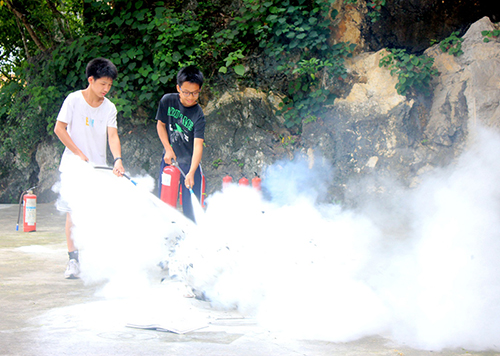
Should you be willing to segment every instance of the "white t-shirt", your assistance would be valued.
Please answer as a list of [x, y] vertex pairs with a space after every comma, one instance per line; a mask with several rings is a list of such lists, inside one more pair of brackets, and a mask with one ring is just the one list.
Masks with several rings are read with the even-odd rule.
[[[117, 112], [115, 105], [106, 97], [99, 107], [94, 108], [88, 104], [81, 90], [69, 94], [65, 100], [58, 115], [57, 120], [67, 124], [67, 131], [75, 144], [89, 159], [92, 164], [97, 165], [106, 165], [107, 127], [117, 128], [117, 122], [116, 118]], [[67, 160], [77, 156], [66, 147], [63, 153], [59, 170], [63, 171]]]

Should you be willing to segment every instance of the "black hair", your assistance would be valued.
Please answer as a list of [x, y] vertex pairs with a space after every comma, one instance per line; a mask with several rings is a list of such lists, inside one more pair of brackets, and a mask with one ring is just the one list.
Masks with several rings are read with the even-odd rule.
[[201, 88], [203, 84], [204, 80], [203, 74], [202, 73], [197, 67], [193, 66], [187, 66], [185, 67], [184, 67], [178, 72], [177, 77], [177, 84], [178, 84], [180, 88], [184, 82], [188, 82], [198, 84]]
[[93, 76], [95, 80], [104, 77], [108, 77], [115, 80], [118, 74], [117, 68], [110, 60], [103, 58], [95, 58], [88, 63], [86, 69], [86, 73], [87, 79]]

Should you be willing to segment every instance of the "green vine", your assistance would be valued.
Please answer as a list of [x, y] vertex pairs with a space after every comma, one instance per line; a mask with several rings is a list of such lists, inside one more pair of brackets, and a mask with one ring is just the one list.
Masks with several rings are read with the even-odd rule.
[[495, 30], [489, 31], [482, 31], [481, 33], [484, 38], [483, 37], [483, 42], [488, 42], [492, 39], [495, 39], [499, 37], [500, 35], [500, 30], [496, 29]]
[[397, 93], [401, 95], [415, 94], [416, 92], [420, 92], [426, 95], [430, 94], [430, 82], [433, 77], [438, 75], [438, 71], [433, 67], [434, 59], [423, 55], [420, 56], [412, 54], [408, 54], [404, 49], [388, 49], [389, 53], [380, 60], [379, 67], [387, 67], [390, 71], [391, 75], [398, 75], [398, 82], [396, 86]]
[[442, 51], [442, 52], [447, 53], [454, 56], [459, 56], [463, 54], [461, 47], [462, 41], [463, 43], [463, 38], [459, 37], [458, 38], [459, 33], [458, 31], [454, 32], [448, 37], [442, 41], [441, 41], [439, 45]]
[[290, 64], [278, 68], [292, 73], [294, 77], [289, 83], [288, 89], [289, 97], [285, 98], [280, 107], [280, 112], [285, 119], [285, 125], [287, 128], [300, 127], [300, 124], [314, 121], [326, 111], [325, 104], [333, 103], [335, 95], [321, 85], [321, 81], [322, 77], [326, 76], [340, 80], [346, 80], [347, 74], [343, 62], [344, 58], [352, 54], [353, 46], [342, 43], [334, 46], [331, 53], [326, 59], [322, 60], [315, 57], [301, 60], [292, 68]]
[[242, 162], [238, 162], [240, 161], [236, 158], [232, 160], [236, 165], [240, 168], [244, 167], [244, 163]]
[[377, 22], [381, 17], [381, 13], [382, 7], [386, 5], [386, 0], [372, 0], [367, 2], [368, 14], [371, 20], [371, 22]]
[[[323, 87], [320, 80], [322, 76], [330, 76], [341, 80], [346, 78], [346, 72], [343, 64], [344, 58], [351, 55], [354, 46], [342, 43], [332, 47], [328, 43], [331, 23], [327, 16], [334, 18], [338, 11], [330, 9], [335, 0], [287, 0], [283, 1], [273, 0], [244, 0], [238, 15], [231, 23], [230, 29], [225, 29], [224, 34], [215, 35], [220, 38], [237, 36], [242, 49], [241, 55], [258, 49], [266, 55], [274, 58], [278, 64], [277, 70], [287, 78], [288, 86], [284, 89], [287, 96], [281, 106], [280, 113], [285, 119], [285, 126], [300, 131], [303, 122], [322, 114], [325, 104], [333, 103], [335, 96], [328, 90]], [[225, 64], [232, 64], [233, 57], [229, 57]], [[254, 42], [259, 47], [253, 48]], [[226, 65], [221, 70], [226, 71]]]
[[212, 166], [216, 169], [222, 164], [222, 159], [217, 159], [212, 162]]
[[[368, 0], [366, 4], [367, 10], [368, 10], [367, 15], [370, 18], [371, 22], [376, 22], [381, 19], [381, 11], [383, 6], [386, 6], [386, 0]], [[352, 5], [357, 4], [358, 0], [343, 0], [344, 4], [350, 4]]]
[[242, 49], [240, 49], [233, 52], [229, 53], [227, 57], [225, 59], [225, 65], [219, 68], [219, 72], [223, 73], [227, 73], [228, 68], [234, 63], [235, 63], [234, 68], [235, 73], [239, 75], [239, 76], [243, 76], [245, 72], [245, 67], [241, 64], [239, 64], [240, 60], [246, 57], [242, 54]]

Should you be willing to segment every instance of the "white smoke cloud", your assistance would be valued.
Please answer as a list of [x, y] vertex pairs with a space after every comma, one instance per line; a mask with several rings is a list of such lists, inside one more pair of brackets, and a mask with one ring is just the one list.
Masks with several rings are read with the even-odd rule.
[[[317, 176], [303, 161], [281, 162], [268, 170], [263, 183], [271, 199], [264, 199], [260, 193], [248, 187], [233, 186], [208, 198], [208, 209], [195, 227], [177, 211], [152, 198], [148, 192], [129, 182], [100, 172], [85, 164], [76, 170], [70, 186], [60, 188], [72, 204], [75, 227], [75, 240], [82, 251], [83, 279], [90, 282], [108, 281], [107, 293], [117, 295], [143, 288], [156, 278], [157, 262], [168, 256], [170, 274], [175, 274], [208, 299], [215, 308], [236, 308], [244, 315], [254, 316], [264, 327], [302, 339], [318, 339], [342, 342], [372, 335], [381, 335], [420, 349], [464, 348], [474, 350], [500, 349], [500, 258], [500, 209], [500, 162], [496, 156], [500, 149], [500, 139], [497, 134], [479, 129], [477, 139], [453, 167], [436, 172], [414, 190], [402, 189], [384, 199], [368, 202], [365, 209], [351, 210], [332, 204], [316, 204], [325, 192], [325, 181], [332, 172], [323, 167]], [[170, 256], [171, 245], [166, 247], [165, 238], [185, 237]]]
[[392, 331], [395, 336], [404, 340], [409, 339], [418, 347], [429, 349], [439, 349], [447, 347], [463, 347], [476, 350], [489, 348], [500, 349], [500, 307], [497, 301], [500, 295], [500, 261], [497, 256], [500, 251], [500, 188], [497, 182], [500, 177], [500, 164], [496, 156], [500, 149], [500, 139], [496, 133], [480, 129], [474, 143], [459, 160], [456, 166], [437, 173], [422, 184], [411, 197], [414, 202], [414, 226], [412, 237], [415, 246], [411, 256], [414, 260], [413, 273], [409, 274], [414, 283], [411, 293], [403, 294], [404, 298], [411, 303], [411, 309], [401, 303], [395, 311], [401, 318], [402, 326]]
[[199, 289], [218, 307], [237, 307], [243, 312], [256, 316], [262, 324], [275, 331], [285, 332], [295, 337], [347, 341], [370, 335], [381, 334], [418, 348], [433, 350], [462, 347], [474, 350], [500, 349], [500, 307], [497, 301], [500, 296], [500, 224], [499, 196], [500, 164], [496, 156], [500, 149], [500, 138], [495, 134], [480, 129], [477, 139], [455, 166], [437, 172], [416, 189], [399, 191], [383, 200], [371, 202], [366, 210], [346, 211], [334, 205], [313, 205], [319, 193], [299, 189], [305, 182], [318, 181], [297, 174], [314, 174], [301, 163], [282, 163], [265, 178], [266, 187], [279, 203], [263, 201], [251, 188], [233, 188], [210, 198], [202, 235], [186, 239], [181, 245], [177, 256], [193, 264], [188, 276], [190, 284]]
[[152, 177], [133, 177], [135, 184], [123, 177], [119, 179], [109, 171], [98, 169], [76, 158], [71, 167], [62, 174], [60, 193], [69, 206], [73, 223], [72, 236], [76, 247], [80, 250], [81, 278], [88, 283], [107, 283], [103, 293], [108, 296], [127, 295], [147, 287], [153, 277], [158, 277], [159, 269], [158, 264], [166, 259], [178, 237], [182, 237], [193, 225], [177, 211], [160, 201], [149, 192], [154, 183]]

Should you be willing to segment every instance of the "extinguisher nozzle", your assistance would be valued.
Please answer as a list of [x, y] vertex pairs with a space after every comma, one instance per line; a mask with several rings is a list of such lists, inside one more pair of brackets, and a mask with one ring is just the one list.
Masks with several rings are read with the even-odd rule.
[[16, 224], [16, 231], [19, 231], [19, 226], [20, 225]]

